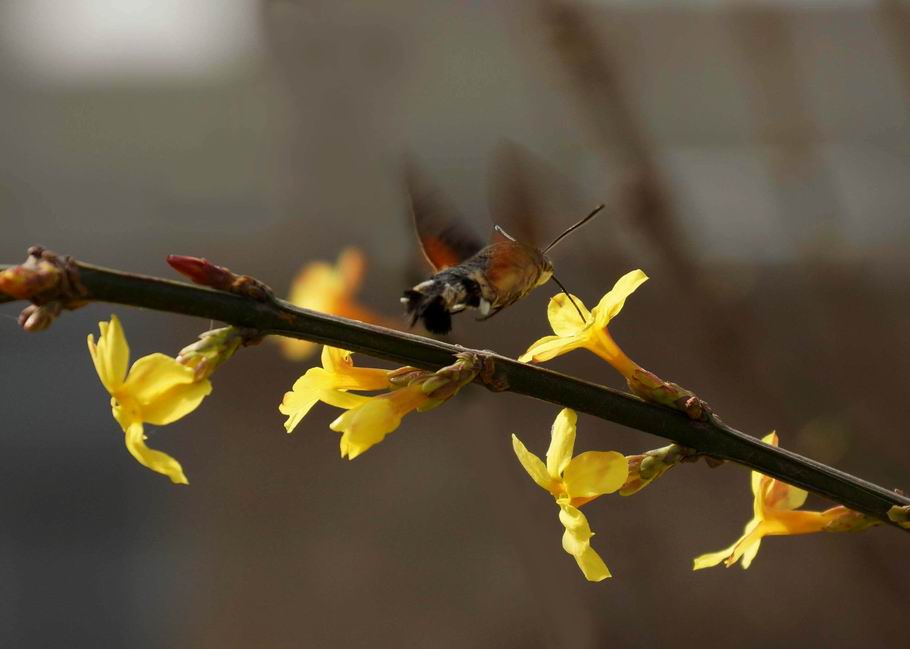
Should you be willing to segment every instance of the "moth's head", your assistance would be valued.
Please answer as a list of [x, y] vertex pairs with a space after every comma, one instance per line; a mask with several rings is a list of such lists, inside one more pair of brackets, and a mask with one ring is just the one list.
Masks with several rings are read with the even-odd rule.
[[536, 285], [538, 287], [542, 286], [550, 280], [554, 273], [554, 268], [551, 260], [544, 253], [540, 252], [540, 260], [538, 264], [538, 267], [540, 271], [540, 276]]

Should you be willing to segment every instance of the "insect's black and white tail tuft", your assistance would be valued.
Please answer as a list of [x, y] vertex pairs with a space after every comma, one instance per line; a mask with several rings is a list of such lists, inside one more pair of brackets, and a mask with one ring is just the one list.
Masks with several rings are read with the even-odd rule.
[[441, 272], [432, 278], [404, 292], [401, 302], [405, 304], [407, 314], [411, 317], [411, 327], [420, 320], [428, 331], [435, 334], [447, 334], [452, 328], [452, 315], [470, 306], [475, 308], [480, 302], [481, 295], [478, 283], [460, 273], [449, 271]]
[[415, 290], [411, 289], [405, 291], [403, 301], [406, 306], [406, 310], [411, 319], [411, 327], [420, 319], [425, 328], [433, 334], [448, 334], [452, 327], [452, 316], [446, 307], [441, 294], [437, 294], [431, 297]]

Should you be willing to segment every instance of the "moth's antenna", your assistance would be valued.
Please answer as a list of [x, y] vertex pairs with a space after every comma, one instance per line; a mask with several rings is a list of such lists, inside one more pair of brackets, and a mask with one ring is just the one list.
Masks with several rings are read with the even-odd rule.
[[571, 226], [554, 239], [543, 251], [544, 255], [564, 238], [571, 233], [584, 225], [589, 221], [603, 209], [604, 209], [605, 205], [599, 205], [583, 219]]
[[509, 234], [500, 226], [497, 223], [494, 227], [494, 230], [501, 234], [503, 236], [511, 241], [515, 242], [516, 238]]
[[567, 290], [562, 283], [558, 280], [555, 275], [550, 276], [560, 288], [564, 294], [568, 297], [570, 301], [573, 305], [578, 313], [583, 323], [586, 323], [586, 319], [577, 303], [575, 301], [573, 297]]

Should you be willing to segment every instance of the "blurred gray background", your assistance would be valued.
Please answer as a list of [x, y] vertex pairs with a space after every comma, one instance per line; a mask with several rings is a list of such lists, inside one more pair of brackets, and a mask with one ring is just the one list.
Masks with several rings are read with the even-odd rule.
[[[296, 270], [309, 259], [333, 259], [345, 244], [362, 246], [370, 262], [362, 302], [393, 315], [400, 292], [420, 275], [399, 172], [402, 154], [411, 153], [480, 231], [489, 229], [490, 164], [504, 139], [520, 144], [536, 162], [535, 226], [548, 239], [599, 201], [609, 212], [554, 254], [560, 278], [591, 305], [624, 272], [640, 266], [651, 276], [610, 330], [637, 362], [700, 393], [730, 423], [759, 437], [775, 427], [785, 446], [889, 487], [910, 488], [906, 435], [910, 266], [905, 250], [910, 240], [910, 6], [897, 1], [691, 2], [416, 2], [5, 0], [0, 12], [0, 262], [18, 262], [35, 242], [94, 263], [165, 276], [167, 253], [203, 255], [286, 290]], [[97, 304], [62, 317], [47, 333], [26, 336], [15, 327], [16, 306], [0, 307], [0, 429], [4, 458], [0, 560], [0, 644], [4, 647], [403, 647], [906, 646], [907, 537], [891, 529], [765, 541], [753, 568], [690, 572], [692, 557], [730, 545], [752, 513], [746, 470], [685, 465], [634, 498], [607, 497], [585, 508], [614, 580], [589, 585], [563, 550], [554, 502], [528, 479], [510, 451], [511, 432], [542, 455], [556, 407], [470, 387], [443, 409], [407, 418], [399, 431], [354, 463], [340, 460], [331, 407], [320, 406], [288, 437], [276, 405], [308, 363], [290, 364], [269, 343], [243, 352], [214, 375], [215, 392], [192, 417], [150, 433], [150, 443], [181, 460], [192, 486], [179, 489], [130, 458], [85, 349], [85, 336], [114, 311], [122, 317], [135, 357], [154, 351], [177, 352], [210, 322]], [[546, 288], [484, 324], [460, 316], [453, 341], [515, 355], [545, 332]], [[582, 416], [577, 448], [637, 452], [663, 445], [662, 440]], [[613, 370], [580, 351], [550, 364], [555, 368], [622, 388]]]

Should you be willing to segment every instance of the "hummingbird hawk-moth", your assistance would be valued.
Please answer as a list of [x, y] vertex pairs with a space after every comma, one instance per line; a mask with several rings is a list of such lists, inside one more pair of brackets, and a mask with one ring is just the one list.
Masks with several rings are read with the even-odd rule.
[[405, 291], [401, 299], [411, 320], [412, 327], [419, 319], [428, 331], [439, 335], [451, 331], [451, 316], [468, 308], [476, 309], [480, 315], [479, 320], [486, 320], [552, 279], [564, 289], [553, 274], [553, 265], [546, 253], [563, 238], [595, 216], [604, 206], [599, 206], [583, 219], [567, 229], [543, 249], [517, 240], [496, 224], [490, 243], [485, 245], [455, 213], [445, 208], [436, 195], [421, 191], [413, 174], [409, 174], [408, 186], [415, 229], [423, 253], [435, 272], [433, 276]]

